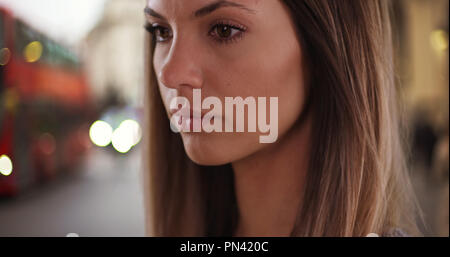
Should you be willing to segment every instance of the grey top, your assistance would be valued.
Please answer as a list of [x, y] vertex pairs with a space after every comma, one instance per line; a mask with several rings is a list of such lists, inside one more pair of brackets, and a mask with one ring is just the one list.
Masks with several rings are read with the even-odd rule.
[[388, 232], [383, 235], [385, 237], [412, 237], [403, 230], [399, 228], [394, 228], [392, 229]]

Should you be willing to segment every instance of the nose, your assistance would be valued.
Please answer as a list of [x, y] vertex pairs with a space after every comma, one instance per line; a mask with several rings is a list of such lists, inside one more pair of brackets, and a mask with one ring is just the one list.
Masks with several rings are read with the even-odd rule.
[[158, 80], [166, 87], [174, 89], [179, 89], [189, 87], [193, 89], [200, 89], [203, 84], [203, 77], [202, 70], [200, 66], [200, 57], [198, 53], [198, 48], [187, 39], [184, 42], [174, 37], [171, 48], [167, 56], [163, 59], [163, 63], [160, 67], [160, 71], [158, 73]]

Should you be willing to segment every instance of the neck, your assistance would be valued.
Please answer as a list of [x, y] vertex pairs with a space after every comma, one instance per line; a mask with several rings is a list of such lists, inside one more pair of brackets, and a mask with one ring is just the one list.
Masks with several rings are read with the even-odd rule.
[[239, 218], [235, 236], [290, 236], [296, 221], [297, 214], [301, 204], [304, 180], [308, 164], [310, 131], [310, 119], [306, 119], [301, 123], [296, 125], [275, 143], [252, 155], [239, 161], [232, 163], [235, 177], [235, 187], [239, 213]]

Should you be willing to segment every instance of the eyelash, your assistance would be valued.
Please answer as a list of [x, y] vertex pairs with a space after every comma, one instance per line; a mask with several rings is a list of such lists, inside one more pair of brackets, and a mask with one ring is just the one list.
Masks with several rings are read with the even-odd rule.
[[156, 31], [159, 29], [167, 29], [167, 28], [156, 23], [146, 23], [144, 26], [145, 30], [152, 35], [155, 42], [158, 43], [162, 43], [166, 41], [160, 41], [156, 40]]
[[[231, 23], [227, 21], [218, 21], [213, 23], [210, 27], [211, 27], [208, 32], [208, 36], [209, 36], [216, 42], [220, 44], [224, 44], [233, 43], [239, 41], [244, 35], [247, 30], [246, 26], [240, 25], [236, 25]], [[156, 40], [156, 31], [159, 29], [167, 29], [167, 28], [156, 23], [146, 23], [144, 27], [146, 31], [153, 35], [153, 37], [156, 43], [164, 43], [168, 40], [160, 41]], [[226, 39], [220, 37], [216, 35], [213, 35], [218, 33], [216, 31], [219, 26], [224, 26], [228, 27], [232, 30], [236, 30], [235, 35], [230, 38], [226, 38]]]
[[[219, 21], [212, 24], [210, 31], [209, 29], [208, 35], [214, 40], [219, 43], [224, 44], [233, 43], [239, 41], [244, 35], [247, 30], [246, 26], [240, 25], [236, 25], [231, 23], [227, 21]], [[214, 33], [217, 33], [216, 30], [219, 26], [224, 26], [228, 27], [233, 30], [237, 30], [236, 34], [230, 38], [223, 39], [216, 35], [215, 37]]]

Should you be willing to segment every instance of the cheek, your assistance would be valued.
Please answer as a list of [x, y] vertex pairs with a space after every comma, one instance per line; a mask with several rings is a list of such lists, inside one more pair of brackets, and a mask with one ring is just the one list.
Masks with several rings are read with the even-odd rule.
[[162, 60], [161, 54], [155, 49], [153, 57], [153, 68], [157, 79], [161, 70], [161, 66]]
[[164, 106], [168, 109], [170, 97], [170, 90], [167, 88], [163, 86], [162, 87], [160, 83], [158, 83], [159, 93], [160, 91], [161, 99], [163, 100]]
[[[305, 100], [305, 88], [300, 59], [300, 56], [294, 60], [280, 63], [278, 67], [284, 67], [284, 69], [266, 69], [267, 78], [265, 80], [261, 80], [262, 89], [266, 97], [278, 97], [278, 128], [280, 137], [295, 124], [302, 112]], [[290, 60], [288, 58], [284, 60]]]
[[305, 99], [305, 87], [302, 77], [292, 76], [290, 81], [286, 81], [286, 84], [283, 86], [279, 95], [279, 126], [280, 134], [284, 132], [294, 125], [294, 124], [300, 116], [303, 110]]
[[155, 50], [155, 53], [153, 57], [153, 67], [155, 75], [156, 75], [157, 83], [158, 88], [165, 107], [168, 110], [171, 99], [172, 99], [177, 96], [177, 94], [176, 90], [165, 86], [160, 83], [159, 78], [159, 74], [161, 70], [163, 57], [162, 59], [160, 52]]
[[[228, 75], [235, 83], [231, 82], [228, 90], [232, 91], [232, 95], [246, 97], [246, 96], [261, 97], [266, 97], [268, 102], [268, 97], [278, 97], [278, 111], [279, 133], [285, 132], [292, 126], [301, 114], [305, 100], [305, 88], [300, 45], [295, 37], [291, 36], [291, 42], [286, 42], [287, 46], [281, 47], [277, 44], [270, 45], [265, 44], [262, 49], [255, 49], [254, 56], [250, 57], [246, 61], [236, 65], [233, 74]], [[267, 53], [263, 55], [259, 53]], [[266, 112], [269, 113], [269, 108]]]
[[171, 88], [166, 87], [162, 85], [158, 81], [158, 90], [159, 90], [162, 101], [167, 112], [169, 112], [170, 102], [178, 95], [176, 90]]

